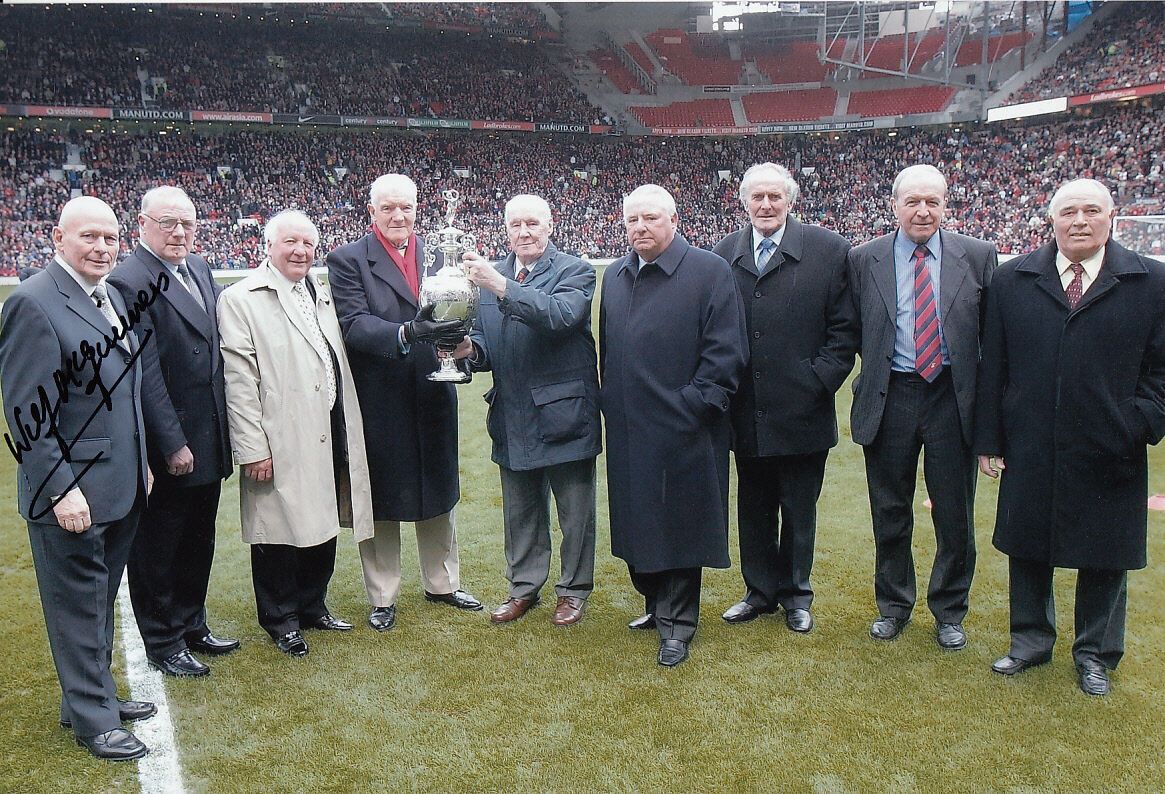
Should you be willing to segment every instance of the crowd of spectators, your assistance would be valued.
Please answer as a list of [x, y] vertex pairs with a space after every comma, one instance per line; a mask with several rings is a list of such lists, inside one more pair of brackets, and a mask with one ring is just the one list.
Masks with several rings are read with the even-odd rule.
[[1025, 102], [1055, 97], [1077, 95], [1165, 81], [1165, 2], [1129, 2], [1116, 4], [1117, 8], [1111, 15], [1097, 23], [1084, 39], [1061, 54], [1053, 64], [1011, 96], [1009, 103]]
[[407, 3], [397, 2], [387, 4], [392, 18], [416, 20], [433, 23], [477, 27], [499, 27], [525, 29], [532, 31], [551, 31], [550, 25], [534, 3], [500, 2], [465, 3], [457, 2], [443, 2]]
[[[260, 224], [280, 208], [295, 207], [307, 212], [322, 230], [321, 253], [355, 238], [368, 229], [367, 188], [375, 176], [392, 170], [411, 174], [420, 186], [418, 228], [427, 232], [443, 226], [442, 189], [456, 187], [464, 197], [455, 224], [476, 234], [484, 254], [497, 257], [507, 250], [500, 215], [507, 198], [528, 191], [547, 198], [558, 224], [554, 238], [560, 248], [593, 258], [618, 256], [627, 248], [621, 221], [621, 197], [640, 183], [657, 182], [672, 191], [678, 200], [681, 232], [694, 244], [708, 248], [744, 220], [737, 195], [739, 175], [753, 162], [772, 159], [792, 168], [803, 190], [794, 212], [805, 220], [833, 228], [856, 244], [887, 232], [895, 226], [888, 199], [894, 174], [908, 163], [931, 162], [949, 176], [948, 228], [993, 241], [1003, 254], [1028, 251], [1049, 239], [1046, 204], [1056, 186], [1067, 178], [1095, 177], [1111, 185], [1122, 214], [1160, 213], [1165, 187], [1165, 105], [1111, 106], [1053, 122], [1019, 122], [835, 135], [694, 139], [437, 132], [429, 134], [248, 132], [146, 136], [110, 133], [74, 136], [21, 130], [0, 136], [0, 273], [11, 275], [17, 267], [51, 257], [50, 226], [74, 186], [113, 204], [124, 225], [126, 250], [135, 243], [137, 203], [147, 188], [160, 183], [179, 184], [194, 198], [202, 223], [197, 242], [216, 268], [250, 268], [261, 262]], [[87, 168], [69, 180], [60, 170], [71, 154]], [[1162, 240], [1149, 239], [1143, 248], [1161, 254]], [[1162, 227], [1138, 226], [1138, 234], [1156, 234]]]
[[603, 116], [537, 46], [490, 36], [399, 27], [334, 19], [276, 16], [276, 12], [245, 14], [150, 7], [147, 14], [138, 8], [62, 6], [0, 7], [0, 103], [331, 114], [394, 117], [413, 116], [489, 120], [582, 122], [597, 123]]

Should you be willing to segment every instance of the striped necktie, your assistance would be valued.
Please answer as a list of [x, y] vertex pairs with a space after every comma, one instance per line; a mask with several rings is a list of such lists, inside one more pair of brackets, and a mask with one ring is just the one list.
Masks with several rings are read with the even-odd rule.
[[940, 372], [942, 361], [939, 330], [939, 323], [932, 281], [926, 259], [928, 248], [919, 244], [914, 251], [915, 265], [915, 327], [914, 331], [915, 351], [915, 371], [929, 382], [933, 382]]
[[772, 239], [764, 238], [759, 245], [760, 252], [757, 258], [756, 265], [758, 273], [763, 273], [773, 254], [776, 246]]

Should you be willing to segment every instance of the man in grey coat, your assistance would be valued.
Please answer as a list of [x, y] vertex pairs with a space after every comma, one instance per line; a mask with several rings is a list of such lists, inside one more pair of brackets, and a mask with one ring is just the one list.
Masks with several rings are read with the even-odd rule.
[[469, 278], [483, 289], [480, 312], [472, 333], [454, 355], [467, 356], [474, 370], [493, 372], [494, 385], [484, 397], [490, 406], [486, 425], [493, 441], [493, 459], [500, 467], [509, 596], [490, 616], [494, 624], [514, 621], [539, 602], [539, 591], [548, 578], [550, 559], [550, 495], [553, 491], [562, 532], [561, 571], [552, 623], [561, 627], [580, 621], [593, 585], [596, 509], [595, 459], [601, 448], [596, 349], [590, 326], [591, 303], [596, 285], [595, 269], [587, 262], [559, 251], [548, 241], [554, 229], [549, 204], [536, 195], [516, 195], [505, 206], [505, 225], [512, 253], [495, 266], [474, 253], [465, 255]]

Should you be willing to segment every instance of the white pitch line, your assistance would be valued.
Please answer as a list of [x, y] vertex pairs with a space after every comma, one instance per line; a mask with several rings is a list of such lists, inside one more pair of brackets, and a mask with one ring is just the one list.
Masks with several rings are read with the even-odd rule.
[[126, 660], [126, 671], [132, 699], [154, 702], [158, 713], [148, 720], [132, 724], [132, 732], [150, 748], [149, 754], [137, 762], [141, 794], [184, 794], [182, 771], [162, 675], [158, 672], [149, 669], [142, 639], [135, 620], [126, 580], [123, 578], [118, 595], [120, 618], [120, 633]]

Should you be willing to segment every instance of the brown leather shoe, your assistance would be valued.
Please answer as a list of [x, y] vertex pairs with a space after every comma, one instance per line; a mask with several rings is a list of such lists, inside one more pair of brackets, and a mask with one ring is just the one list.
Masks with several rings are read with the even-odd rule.
[[567, 596], [558, 598], [556, 607], [551, 621], [554, 626], [566, 626], [576, 623], [582, 619], [585, 611], [586, 601], [582, 597]]
[[510, 597], [491, 613], [491, 621], [495, 623], [505, 623], [518, 619], [539, 602], [538, 597], [526, 599]]

